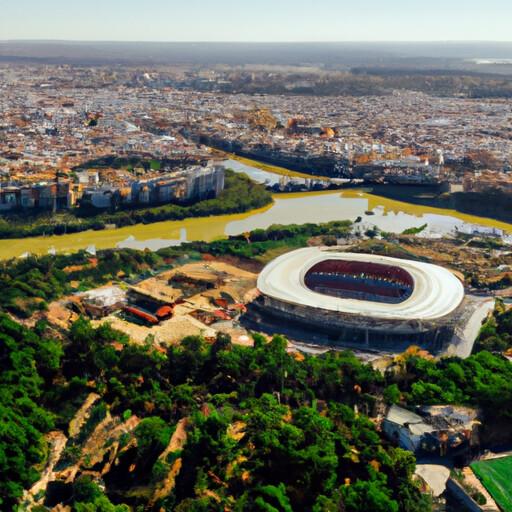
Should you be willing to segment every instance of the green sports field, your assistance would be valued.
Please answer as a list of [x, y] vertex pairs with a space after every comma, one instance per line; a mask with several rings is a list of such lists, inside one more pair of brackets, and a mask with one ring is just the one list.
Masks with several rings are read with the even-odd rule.
[[498, 505], [505, 511], [512, 511], [512, 456], [508, 456], [503, 458], [474, 462], [471, 466], [472, 470], [481, 481]]

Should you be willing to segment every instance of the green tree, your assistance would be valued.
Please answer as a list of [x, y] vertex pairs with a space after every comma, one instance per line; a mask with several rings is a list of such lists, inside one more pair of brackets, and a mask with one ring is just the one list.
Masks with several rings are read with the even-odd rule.
[[383, 394], [384, 399], [387, 403], [392, 404], [397, 404], [400, 400], [400, 392], [399, 388], [397, 384], [391, 384], [384, 389]]
[[343, 503], [345, 512], [358, 512], [362, 511], [383, 512], [398, 512], [399, 508], [398, 503], [390, 497], [390, 491], [381, 483], [377, 481], [363, 481], [361, 480], [342, 488]]

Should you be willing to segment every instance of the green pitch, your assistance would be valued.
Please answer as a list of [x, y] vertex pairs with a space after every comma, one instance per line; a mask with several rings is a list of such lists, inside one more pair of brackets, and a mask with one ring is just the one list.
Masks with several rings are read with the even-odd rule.
[[505, 511], [512, 511], [512, 456], [500, 458], [491, 460], [474, 462], [471, 467], [475, 474], [481, 481], [498, 505]]

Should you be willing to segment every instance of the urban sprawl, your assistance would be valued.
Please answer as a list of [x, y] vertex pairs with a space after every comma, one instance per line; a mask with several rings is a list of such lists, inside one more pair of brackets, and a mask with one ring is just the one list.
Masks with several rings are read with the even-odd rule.
[[[223, 188], [222, 152], [232, 153], [330, 179], [356, 179], [371, 183], [434, 185], [449, 184], [450, 190], [481, 191], [491, 188], [509, 192], [512, 187], [510, 175], [512, 156], [512, 105], [508, 100], [429, 96], [421, 92], [398, 90], [386, 95], [364, 96], [334, 96], [243, 94], [221, 92], [229, 82], [221, 71], [154, 70], [55, 66], [6, 66], [0, 69], [0, 145], [0, 211], [31, 208], [64, 209], [81, 202], [102, 209], [116, 204], [141, 205], [191, 201], [216, 196]], [[127, 163], [120, 169], [115, 160], [125, 159]]]

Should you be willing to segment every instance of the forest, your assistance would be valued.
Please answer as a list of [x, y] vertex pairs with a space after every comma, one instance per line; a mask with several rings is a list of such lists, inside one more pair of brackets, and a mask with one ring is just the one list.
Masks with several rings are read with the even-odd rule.
[[487, 350], [490, 351], [506, 351], [512, 348], [512, 310], [506, 307], [502, 300], [497, 300], [493, 314], [487, 320], [482, 327], [475, 345], [475, 351]]
[[[287, 341], [278, 335], [269, 341], [256, 333], [252, 348], [232, 344], [229, 337], [221, 334], [211, 343], [198, 336], [184, 338], [180, 345], [158, 350], [149, 342], [143, 346], [131, 344], [125, 336], [105, 324], [94, 328], [88, 319], [79, 318], [65, 336], [57, 338], [48, 326], [40, 322], [32, 330], [0, 315], [1, 372], [0, 495], [3, 510], [13, 509], [24, 489], [34, 482], [48, 454], [44, 434], [56, 427], [69, 434], [70, 421], [89, 393], [97, 393], [101, 400], [77, 438], [69, 439], [59, 464], [65, 467], [78, 463], [84, 440], [107, 413], [125, 418], [135, 415], [141, 420], [133, 432], [134, 442], [127, 436], [123, 442], [131, 447], [119, 453], [119, 462], [104, 475], [101, 486], [91, 478], [95, 468], [83, 463], [73, 482], [50, 486], [44, 504], [38, 512], [60, 503], [71, 505], [73, 510], [147, 510], [148, 501], [178, 458], [181, 468], [170, 493], [152, 505], [154, 510], [200, 511], [223, 510], [408, 511], [427, 511], [431, 505], [411, 478], [416, 463], [413, 455], [383, 441], [369, 417], [378, 401], [406, 405], [456, 403], [482, 407], [486, 418], [508, 419], [512, 417], [512, 365], [502, 357], [483, 351], [465, 360], [450, 358], [435, 362], [411, 352], [401, 358], [401, 371], [383, 375], [348, 351], [330, 352], [318, 357], [287, 352]], [[187, 441], [181, 450], [161, 457], [180, 421], [186, 419]]]

